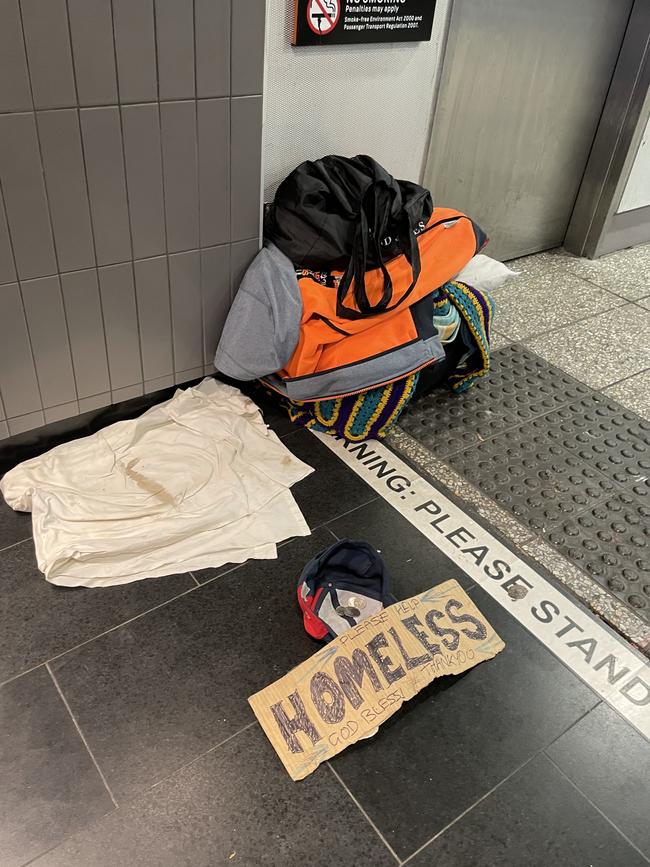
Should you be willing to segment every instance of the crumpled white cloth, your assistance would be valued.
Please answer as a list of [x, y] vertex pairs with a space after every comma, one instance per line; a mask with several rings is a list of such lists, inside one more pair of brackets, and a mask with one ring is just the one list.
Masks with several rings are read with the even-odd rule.
[[0, 489], [12, 509], [32, 512], [33, 532], [38, 566], [51, 583], [67, 586], [109, 586], [147, 578], [277, 556], [276, 543], [289, 537], [309, 535], [309, 529], [289, 489], [291, 485], [310, 474], [313, 469], [295, 457], [265, 425], [256, 404], [237, 390], [210, 378], [199, 385], [181, 392], [134, 420], [118, 422], [89, 437], [66, 443], [9, 471], [0, 482]]

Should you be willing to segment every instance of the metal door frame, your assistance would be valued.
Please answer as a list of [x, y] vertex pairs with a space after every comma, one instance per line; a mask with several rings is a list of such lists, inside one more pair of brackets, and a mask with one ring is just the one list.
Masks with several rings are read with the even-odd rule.
[[645, 0], [635, 0], [594, 141], [567, 231], [564, 245], [570, 252], [591, 258], [650, 240], [650, 205], [627, 212], [616, 213], [634, 162], [640, 141], [650, 113], [650, 4]]

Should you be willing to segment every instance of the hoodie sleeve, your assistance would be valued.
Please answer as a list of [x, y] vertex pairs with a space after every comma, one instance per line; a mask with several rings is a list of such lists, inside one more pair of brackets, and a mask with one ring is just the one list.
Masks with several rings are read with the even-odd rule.
[[269, 245], [260, 252], [249, 267], [234, 299], [217, 348], [214, 365], [217, 370], [234, 379], [251, 380], [280, 371], [290, 359], [298, 342], [302, 312], [302, 302], [294, 267], [289, 259], [276, 247]]

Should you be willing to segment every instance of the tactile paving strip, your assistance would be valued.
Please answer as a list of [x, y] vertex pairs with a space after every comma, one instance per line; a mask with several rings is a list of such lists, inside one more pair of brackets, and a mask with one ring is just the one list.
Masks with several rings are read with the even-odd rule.
[[533, 429], [590, 463], [609, 478], [640, 496], [649, 493], [648, 482], [650, 478], [650, 422], [645, 421], [616, 403], [598, 395], [591, 395], [585, 399], [543, 416], [532, 423]]
[[489, 377], [460, 397], [441, 390], [412, 405], [399, 424], [436, 457], [443, 458], [458, 472], [534, 532], [540, 532], [568, 558], [650, 623], [650, 423], [515, 344], [495, 353]]
[[443, 388], [413, 402], [400, 420], [400, 427], [442, 459], [462, 449], [469, 448], [505, 430], [543, 413], [547, 413], [590, 394], [590, 389], [515, 343], [493, 353], [490, 374], [465, 393], [456, 395]]
[[445, 390], [440, 389], [412, 403], [400, 419], [400, 427], [430, 450], [439, 458], [445, 458], [449, 455], [477, 444], [497, 434], [505, 428], [513, 427], [519, 423], [516, 417], [507, 411], [504, 406], [491, 408], [485, 394], [485, 389], [479, 391], [479, 386], [463, 395], [454, 395]]
[[617, 497], [609, 498], [574, 520], [564, 522], [547, 533], [547, 537], [564, 555], [590, 574], [614, 595], [625, 602], [645, 619], [650, 621], [650, 505], [626, 491]]
[[536, 431], [532, 423], [528, 422], [477, 446], [457, 453], [446, 459], [451, 466], [504, 509], [511, 512], [521, 523], [536, 531], [548, 531], [553, 525], [574, 517], [601, 501], [618, 493], [620, 489], [616, 485], [588, 463]]

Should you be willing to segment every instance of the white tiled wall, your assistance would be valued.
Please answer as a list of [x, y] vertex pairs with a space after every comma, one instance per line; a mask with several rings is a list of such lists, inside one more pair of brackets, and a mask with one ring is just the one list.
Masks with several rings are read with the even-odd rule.
[[4, 0], [0, 5], [0, 437], [203, 375], [210, 364], [238, 277], [258, 249], [265, 0]]

